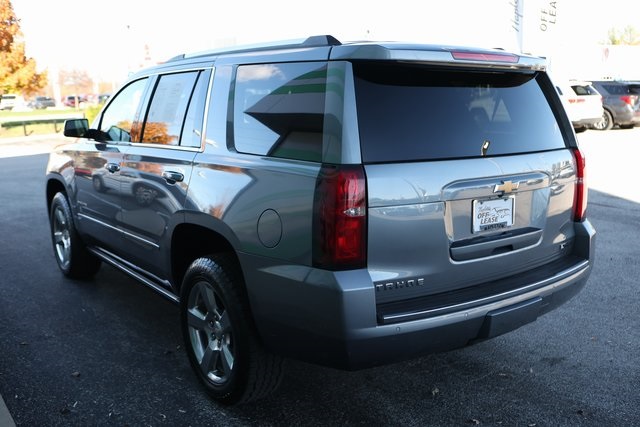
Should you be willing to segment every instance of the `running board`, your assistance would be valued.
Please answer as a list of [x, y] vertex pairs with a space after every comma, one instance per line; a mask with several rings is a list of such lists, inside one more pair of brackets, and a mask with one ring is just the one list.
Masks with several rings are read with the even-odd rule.
[[88, 250], [93, 254], [102, 260], [140, 282], [171, 301], [175, 303], [179, 303], [179, 297], [166, 289], [171, 286], [169, 282], [164, 282], [167, 288], [163, 287], [160, 280], [157, 282], [151, 279], [131, 266], [127, 265], [124, 261], [104, 249], [93, 247], [89, 247]]

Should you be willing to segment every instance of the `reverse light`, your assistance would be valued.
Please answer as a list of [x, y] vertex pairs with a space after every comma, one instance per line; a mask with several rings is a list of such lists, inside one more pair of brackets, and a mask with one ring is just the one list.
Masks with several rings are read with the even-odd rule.
[[366, 266], [366, 182], [363, 167], [358, 165], [347, 165], [339, 166], [327, 165], [322, 167], [317, 181], [314, 199], [313, 238], [313, 262], [316, 267], [332, 270], [340, 270], [360, 268]]
[[574, 221], [581, 222], [585, 220], [586, 216], [588, 192], [586, 181], [586, 171], [585, 158], [582, 152], [577, 148], [573, 148], [573, 156], [575, 160], [576, 168], [576, 186], [574, 200]]

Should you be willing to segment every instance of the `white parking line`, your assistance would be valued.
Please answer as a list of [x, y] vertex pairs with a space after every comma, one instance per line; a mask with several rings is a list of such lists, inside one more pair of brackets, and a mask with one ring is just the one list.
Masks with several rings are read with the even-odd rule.
[[15, 423], [11, 416], [3, 399], [1, 395], [0, 396], [0, 426], [5, 427], [15, 427]]

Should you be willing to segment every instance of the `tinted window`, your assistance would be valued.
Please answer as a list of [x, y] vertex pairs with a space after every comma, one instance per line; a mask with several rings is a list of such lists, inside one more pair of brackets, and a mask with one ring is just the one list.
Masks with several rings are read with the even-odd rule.
[[303, 160], [320, 161], [321, 155], [326, 83], [326, 63], [288, 63], [286, 64], [267, 64], [242, 66], [237, 69], [234, 100], [234, 143], [237, 150], [246, 153]]
[[614, 95], [624, 95], [629, 94], [629, 89], [626, 85], [614, 84], [604, 84], [603, 86], [604, 88], [609, 94]]
[[576, 95], [582, 96], [591, 95], [596, 95], [597, 93], [595, 89], [593, 87], [589, 86], [577, 85], [573, 85], [572, 88]]
[[363, 157], [364, 162], [380, 162], [479, 157], [487, 144], [486, 155], [491, 156], [558, 149], [566, 145], [552, 110], [538, 81], [537, 73], [487, 72], [436, 69], [407, 65], [355, 62], [354, 67], [357, 110]]
[[103, 113], [99, 130], [103, 132], [103, 136], [105, 140], [114, 141], [122, 141], [129, 142], [138, 140], [140, 129], [140, 123], [135, 121], [137, 113], [147, 81], [147, 79], [142, 79], [131, 83], [122, 90], [118, 94]]
[[160, 77], [155, 89], [144, 126], [142, 142], [166, 145], [178, 145], [187, 108], [199, 73], [195, 72], [164, 75]]
[[200, 73], [187, 112], [184, 123], [180, 145], [190, 147], [200, 147], [204, 115], [204, 108], [211, 71], [208, 70]]

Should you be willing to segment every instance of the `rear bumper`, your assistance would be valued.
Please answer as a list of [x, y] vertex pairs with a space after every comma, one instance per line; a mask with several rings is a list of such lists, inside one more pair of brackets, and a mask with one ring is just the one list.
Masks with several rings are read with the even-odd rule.
[[[258, 268], [246, 278], [252, 309], [258, 330], [267, 348], [285, 356], [333, 367], [352, 370], [376, 366], [431, 353], [459, 348], [508, 332], [533, 321], [539, 316], [560, 306], [579, 292], [584, 286], [591, 272], [594, 256], [595, 232], [589, 221], [576, 225], [577, 231], [574, 253], [579, 262], [536, 283], [524, 283], [518, 291], [467, 304], [462, 308], [452, 307], [441, 314], [429, 313], [386, 324], [380, 321], [376, 308], [373, 286], [366, 270], [339, 272], [325, 272], [306, 267], [291, 266]], [[256, 263], [260, 260], [245, 258], [243, 262]]]
[[626, 126], [633, 125], [640, 125], [640, 110], [634, 110], [630, 108], [625, 108], [621, 109], [614, 110], [614, 120], [615, 124]]
[[598, 116], [600, 117], [592, 118], [585, 118], [578, 120], [571, 121], [574, 128], [580, 128], [585, 127], [589, 128], [592, 127], [601, 121], [602, 121], [602, 116]]
[[409, 358], [425, 354], [459, 348], [509, 332], [536, 320], [539, 316], [560, 306], [578, 293], [585, 285], [591, 268], [585, 265], [574, 274], [547, 286], [510, 298], [464, 310], [424, 319], [376, 327], [375, 331], [363, 334], [357, 334], [349, 343], [349, 368], [354, 369], [372, 366]]

